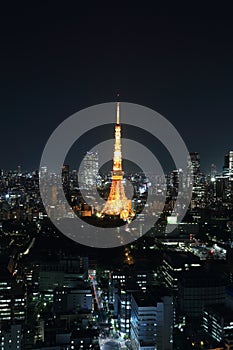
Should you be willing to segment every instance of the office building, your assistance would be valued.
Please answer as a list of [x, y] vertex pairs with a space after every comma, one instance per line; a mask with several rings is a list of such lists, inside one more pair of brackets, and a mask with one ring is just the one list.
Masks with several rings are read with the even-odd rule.
[[131, 339], [133, 349], [138, 350], [173, 350], [173, 300], [171, 296], [166, 293], [162, 293], [158, 291], [153, 293], [145, 292], [140, 292], [132, 293], [131, 327]]
[[83, 283], [83, 284], [78, 287], [80, 288], [56, 288], [54, 291], [54, 302], [53, 300], [54, 312], [57, 314], [65, 314], [67, 313], [76, 314], [81, 310], [87, 311], [91, 311], [92, 309], [92, 292], [89, 285]]
[[233, 175], [233, 151], [229, 151], [228, 154], [225, 155], [224, 162], [223, 171], [223, 175], [229, 176]]
[[226, 290], [225, 292], [226, 283], [221, 274], [214, 272], [206, 271], [202, 268], [190, 271], [183, 272], [178, 282], [178, 296], [179, 310], [182, 315], [189, 319], [201, 318], [203, 314], [204, 307], [210, 304], [221, 304], [225, 302], [226, 298]]
[[232, 344], [233, 338], [233, 310], [228, 307], [224, 304], [213, 304], [205, 307], [203, 315], [203, 327], [205, 332], [213, 339], [220, 343], [228, 344], [228, 349], [230, 349], [229, 344]]
[[3, 350], [19, 350], [23, 349], [22, 344], [22, 326], [19, 324], [11, 324], [8, 328], [0, 329], [0, 337], [1, 345], [0, 349]]
[[199, 174], [200, 176], [200, 156], [198, 152], [191, 152], [190, 154], [190, 158], [192, 166], [193, 171], [194, 181], [195, 183], [198, 179]]
[[178, 279], [182, 276], [182, 272], [197, 269], [201, 267], [200, 258], [196, 256], [189, 252], [169, 251], [164, 254], [163, 259], [160, 271], [161, 278], [165, 285], [170, 288], [177, 291], [178, 289]]
[[90, 151], [85, 154], [82, 164], [83, 164], [82, 169], [80, 169], [80, 173], [79, 179], [81, 187], [85, 188], [86, 189], [90, 189], [94, 187], [96, 187], [99, 169], [99, 160], [98, 153], [96, 152], [92, 152]]
[[26, 315], [26, 306], [25, 301], [26, 295], [23, 286], [16, 282], [14, 278], [12, 277], [7, 269], [2, 268], [0, 272], [0, 323], [1, 325], [12, 322], [24, 322]]

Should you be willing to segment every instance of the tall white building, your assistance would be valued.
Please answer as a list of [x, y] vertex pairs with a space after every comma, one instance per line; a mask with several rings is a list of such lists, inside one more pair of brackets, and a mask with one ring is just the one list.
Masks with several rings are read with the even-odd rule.
[[229, 151], [229, 172], [232, 176], [233, 172], [233, 151]]
[[134, 350], [173, 350], [173, 300], [171, 296], [167, 295], [160, 296], [146, 292], [132, 293], [131, 326], [131, 335], [132, 345]]
[[224, 164], [223, 169], [223, 175], [226, 176], [232, 176], [233, 174], [233, 151], [229, 151], [225, 156]]
[[99, 167], [99, 159], [98, 154], [97, 152], [93, 152], [89, 151], [91, 152], [87, 152], [83, 159], [81, 168], [79, 174], [80, 181], [80, 185], [84, 188], [89, 189], [96, 186], [97, 182]]

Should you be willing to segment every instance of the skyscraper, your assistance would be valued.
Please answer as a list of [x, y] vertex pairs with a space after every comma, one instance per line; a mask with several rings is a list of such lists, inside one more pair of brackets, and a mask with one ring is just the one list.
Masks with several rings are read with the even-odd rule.
[[231, 176], [233, 173], [233, 151], [230, 151], [229, 154], [229, 172]]
[[211, 164], [211, 170], [210, 177], [211, 175], [211, 180], [214, 181], [217, 173], [217, 169], [215, 164]]
[[63, 165], [62, 170], [62, 180], [63, 184], [67, 184], [69, 181], [69, 165]]
[[207, 305], [225, 303], [226, 294], [225, 290], [226, 286], [226, 281], [223, 279], [221, 274], [214, 272], [205, 270], [202, 268], [198, 268], [187, 271], [183, 271], [180, 275], [178, 282], [178, 300], [180, 311], [186, 318], [195, 322], [201, 317], [202, 317], [203, 307]]
[[80, 181], [83, 187], [87, 189], [90, 189], [96, 186], [98, 173], [99, 169], [99, 160], [98, 153], [96, 152], [88, 151], [85, 155], [83, 161], [83, 168], [81, 172]]
[[229, 153], [225, 155], [224, 162], [223, 171], [223, 175], [224, 175], [228, 176], [233, 175], [233, 151], [229, 151]]
[[167, 293], [163, 293], [159, 291], [154, 291], [153, 294], [138, 292], [132, 294], [131, 326], [131, 336], [133, 349], [138, 350], [146, 349], [169, 350], [173, 350], [173, 298]]
[[[203, 327], [205, 332], [209, 334], [210, 337], [220, 343], [224, 341], [225, 345], [230, 343], [232, 345], [233, 335], [233, 310], [228, 307], [224, 304], [213, 304], [205, 307], [203, 315]], [[232, 349], [232, 346], [224, 347], [226, 349]]]
[[194, 180], [194, 182], [197, 181], [197, 177], [199, 176], [200, 172], [200, 156], [198, 152], [192, 152], [191, 154], [190, 152], [190, 157], [192, 165]]
[[205, 184], [206, 182], [204, 174], [200, 172], [200, 156], [198, 152], [191, 152], [190, 155], [192, 169], [193, 175], [193, 182], [192, 195], [191, 208], [200, 207], [203, 205], [203, 201], [205, 197], [206, 191], [206, 186]]

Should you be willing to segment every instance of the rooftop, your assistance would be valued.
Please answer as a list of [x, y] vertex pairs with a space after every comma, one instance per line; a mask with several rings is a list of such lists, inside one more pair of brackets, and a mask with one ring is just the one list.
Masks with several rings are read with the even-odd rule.
[[164, 255], [164, 260], [165, 260], [171, 265], [174, 267], [182, 267], [186, 264], [200, 264], [200, 258], [196, 256], [190, 252], [171, 251], [170, 251], [167, 251]]

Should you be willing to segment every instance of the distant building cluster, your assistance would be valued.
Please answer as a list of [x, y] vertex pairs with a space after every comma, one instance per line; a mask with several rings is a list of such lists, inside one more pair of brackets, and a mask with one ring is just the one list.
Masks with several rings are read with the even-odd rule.
[[[158, 220], [147, 234], [127, 246], [111, 252], [88, 248], [77, 244], [62, 235], [52, 224], [48, 218], [56, 212], [66, 220], [76, 215], [84, 219], [98, 217], [94, 194], [96, 190], [106, 201], [111, 186], [112, 174], [99, 174], [98, 153], [88, 152], [84, 157], [82, 170], [71, 170], [69, 165], [64, 165], [61, 171], [63, 189], [72, 210], [67, 214], [56, 186], [51, 187], [49, 213], [44, 210], [39, 191], [39, 175], [49, 183], [56, 178], [57, 174], [49, 174], [47, 167], [40, 168], [40, 172], [23, 172], [20, 166], [16, 171], [1, 171], [0, 178], [0, 349], [5, 350], [26, 349], [30, 350], [117, 349], [142, 350], [233, 349], [233, 150], [225, 156], [222, 173], [218, 173], [213, 163], [209, 175], [201, 171], [200, 155], [195, 152], [190, 154], [190, 165], [194, 176], [185, 179], [183, 169], [175, 169], [166, 175], [166, 187], [162, 178], [154, 174], [126, 174], [123, 180], [124, 190], [127, 195], [126, 179], [130, 181], [133, 189], [132, 207], [137, 213], [139, 221], [143, 228], [145, 213], [141, 211], [145, 205], [148, 193], [152, 199], [146, 209], [146, 213]], [[182, 220], [173, 211], [179, 192], [179, 187], [188, 181], [192, 184], [192, 199], [186, 215]], [[166, 200], [163, 210], [158, 212], [159, 204], [165, 194]], [[167, 233], [168, 225], [177, 226], [173, 232]]]

